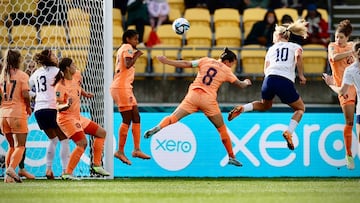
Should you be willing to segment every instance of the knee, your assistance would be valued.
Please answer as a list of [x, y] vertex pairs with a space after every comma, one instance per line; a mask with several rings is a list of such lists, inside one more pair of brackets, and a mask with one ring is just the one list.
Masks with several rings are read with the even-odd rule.
[[98, 134], [98, 137], [103, 138], [107, 137], [106, 136], [106, 132], [104, 128], [100, 127], [97, 134]]
[[85, 139], [83, 139], [79, 141], [75, 144], [78, 146], [84, 149], [87, 147], [87, 140]]

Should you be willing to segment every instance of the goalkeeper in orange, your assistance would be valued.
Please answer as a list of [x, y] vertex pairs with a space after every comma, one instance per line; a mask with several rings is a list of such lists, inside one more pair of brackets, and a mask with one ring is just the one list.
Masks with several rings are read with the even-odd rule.
[[204, 113], [216, 128], [220, 135], [223, 144], [229, 156], [229, 164], [237, 166], [243, 166], [236, 158], [233, 152], [232, 144], [217, 101], [217, 92], [223, 82], [229, 82], [239, 88], [244, 88], [251, 85], [251, 81], [248, 79], [241, 81], [236, 77], [232, 71], [231, 67], [235, 65], [237, 61], [237, 55], [226, 47], [224, 51], [221, 55], [219, 60], [205, 57], [193, 61], [173, 60], [168, 59], [164, 56], [159, 56], [158, 59], [162, 63], [182, 68], [198, 68], [198, 72], [196, 78], [190, 86], [187, 94], [184, 99], [174, 112], [169, 116], [165, 117], [157, 126], [145, 132], [144, 137], [149, 138], [156, 133], [167, 126], [175, 123], [184, 117], [200, 110], [204, 112]]
[[114, 156], [126, 164], [131, 165], [130, 160], [124, 155], [124, 149], [130, 125], [132, 125], [132, 131], [134, 143], [134, 150], [131, 156], [143, 159], [150, 159], [150, 156], [144, 153], [140, 149], [140, 117], [136, 99], [133, 92], [133, 88], [132, 84], [134, 80], [135, 72], [135, 63], [138, 57], [140, 57], [143, 53], [135, 48], [139, 41], [139, 34], [134, 30], [126, 30], [122, 37], [123, 43], [117, 52], [116, 57], [115, 73], [113, 81], [110, 88], [112, 98], [117, 105], [122, 117], [122, 123], [119, 130], [119, 140], [118, 149], [115, 153]]

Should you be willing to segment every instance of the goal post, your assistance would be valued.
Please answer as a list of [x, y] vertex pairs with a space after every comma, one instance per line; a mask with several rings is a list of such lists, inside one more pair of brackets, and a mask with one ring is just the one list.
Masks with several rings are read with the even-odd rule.
[[[108, 178], [113, 178], [113, 153], [114, 147], [113, 140], [113, 104], [109, 89], [113, 74], [112, 13], [112, 1], [104, 0], [1, 0], [0, 5], [1, 16], [0, 27], [0, 34], [1, 56], [4, 56], [7, 49], [19, 49], [24, 59], [24, 64], [21, 68], [25, 70], [27, 64], [35, 54], [45, 49], [51, 49], [55, 51], [59, 58], [68, 57], [72, 58], [84, 77], [82, 87], [87, 91], [94, 93], [95, 97], [90, 99], [82, 98], [81, 103], [82, 114], [103, 126], [107, 132], [104, 149], [103, 164], [106, 170], [110, 171], [112, 175]], [[33, 115], [29, 119], [29, 128], [25, 164], [27, 170], [40, 177], [45, 175], [45, 155], [48, 138], [38, 127]], [[78, 166], [74, 172], [74, 176], [91, 176], [89, 169], [92, 163], [92, 139], [89, 139], [89, 144]], [[61, 168], [58, 144], [53, 165], [53, 169], [56, 176], [61, 175]], [[7, 151], [4, 137], [0, 136], [0, 155]], [[74, 149], [74, 143], [70, 142], [70, 149]]]

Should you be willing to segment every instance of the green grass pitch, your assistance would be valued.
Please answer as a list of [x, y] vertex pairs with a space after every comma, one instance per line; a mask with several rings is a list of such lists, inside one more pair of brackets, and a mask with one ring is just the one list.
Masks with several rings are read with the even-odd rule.
[[79, 203], [116, 203], [132, 202], [137, 203], [155, 203], [159, 202], [174, 203], [180, 202], [189, 203], [195, 202], [218, 203], [236, 202], [267, 203], [273, 203], [284, 202], [288, 203], [297, 202], [301, 203], [310, 202], [328, 203], [333, 202], [345, 203], [358, 202], [360, 198], [360, 180], [357, 178], [121, 178], [112, 180], [105, 180], [101, 179], [93, 180], [69, 181], [55, 180], [25, 180], [22, 184], [17, 183], [10, 184], [0, 183], [0, 203], [22, 203], [33, 202], [40, 203], [44, 202], [57, 203], [63, 202], [66, 203], [74, 202]]

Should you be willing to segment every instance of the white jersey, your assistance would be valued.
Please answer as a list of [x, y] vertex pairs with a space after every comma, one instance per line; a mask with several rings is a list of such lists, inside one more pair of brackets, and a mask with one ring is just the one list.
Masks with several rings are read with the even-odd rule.
[[350, 85], [354, 85], [356, 89], [357, 96], [357, 100], [356, 113], [358, 115], [360, 115], [360, 75], [360, 64], [359, 62], [355, 62], [346, 68], [345, 69], [342, 82], [344, 84]]
[[50, 66], [48, 67], [41, 67], [36, 70], [30, 77], [29, 82], [30, 89], [34, 89], [36, 97], [35, 98], [35, 104], [34, 111], [36, 111], [42, 109], [56, 109], [56, 99], [55, 90], [53, 84], [55, 80], [55, 76], [58, 74], [59, 70], [60, 69], [54, 66]]
[[296, 65], [295, 60], [295, 56], [296, 50], [300, 49], [302, 52], [302, 47], [299, 45], [295, 43], [289, 42], [278, 42], [273, 45], [269, 48], [265, 57], [265, 65], [268, 61], [269, 65], [265, 70], [265, 76], [274, 75], [276, 75], [284, 77], [292, 81], [293, 82], [295, 82], [295, 69]]

